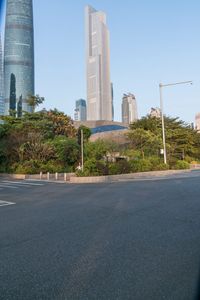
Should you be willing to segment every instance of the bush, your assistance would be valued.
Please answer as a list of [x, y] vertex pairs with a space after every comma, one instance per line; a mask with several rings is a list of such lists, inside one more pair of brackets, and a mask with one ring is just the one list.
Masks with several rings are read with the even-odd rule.
[[26, 161], [22, 163], [16, 163], [11, 167], [11, 171], [17, 174], [36, 174], [40, 171], [38, 171], [39, 167], [39, 163], [37, 161], [31, 160], [30, 161]]
[[149, 160], [152, 166], [152, 169], [150, 170], [154, 171], [167, 170], [169, 169], [169, 165], [167, 165], [163, 163], [163, 159], [158, 158], [160, 157], [153, 156], [149, 158]]
[[130, 161], [131, 169], [132, 172], [143, 172], [152, 171], [153, 165], [152, 167], [152, 162], [151, 164], [150, 160], [146, 159], [141, 159], [143, 160], [134, 160]]
[[84, 165], [84, 169], [83, 173], [82, 171], [77, 171], [77, 176], [97, 176], [102, 175], [101, 170], [100, 170], [102, 167], [103, 162], [98, 161], [97, 162], [95, 158], [90, 158], [92, 159], [88, 159], [85, 163]]
[[22, 174], [39, 174], [40, 172], [47, 173], [47, 172], [54, 173], [59, 172], [57, 173], [71, 172], [72, 170], [72, 168], [61, 163], [56, 161], [51, 160], [46, 163], [43, 163], [39, 161], [33, 160], [29, 160], [31, 161], [26, 161], [22, 163], [17, 163], [13, 164], [10, 171], [13, 173]]
[[111, 164], [109, 166], [109, 175], [126, 174], [130, 173], [131, 171], [131, 167], [129, 163], [125, 160], [121, 160]]
[[180, 160], [179, 159], [176, 163], [175, 168], [176, 170], [189, 169], [190, 169], [190, 164], [188, 162]]

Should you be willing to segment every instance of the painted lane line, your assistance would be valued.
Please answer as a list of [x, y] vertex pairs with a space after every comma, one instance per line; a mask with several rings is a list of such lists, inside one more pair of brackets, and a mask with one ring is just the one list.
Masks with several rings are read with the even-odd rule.
[[10, 183], [14, 184], [27, 185], [32, 186], [30, 185], [35, 186], [42, 186], [45, 184], [35, 183], [22, 182], [16, 181], [2, 181], [2, 183]]
[[18, 187], [13, 186], [6, 184], [0, 184], [0, 185], [1, 188], [5, 188], [18, 189]]
[[16, 203], [4, 201], [0, 200], [0, 207], [5, 206], [15, 205]]

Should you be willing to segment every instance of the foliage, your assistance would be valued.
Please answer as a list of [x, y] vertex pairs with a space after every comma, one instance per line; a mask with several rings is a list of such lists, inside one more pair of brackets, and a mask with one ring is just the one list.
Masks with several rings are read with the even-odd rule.
[[24, 113], [23, 117], [17, 118], [14, 116], [6, 116], [2, 117], [4, 123], [0, 125], [0, 170], [14, 172], [32, 173], [38, 171], [47, 170], [62, 170], [74, 165], [79, 159], [79, 145], [77, 144], [76, 137], [77, 132], [73, 125], [72, 119], [63, 113], [56, 110], [51, 110], [49, 111], [43, 111], [35, 113]]
[[77, 137], [79, 146], [80, 144], [81, 146], [81, 131], [83, 131], [83, 137], [84, 143], [87, 143], [91, 135], [91, 131], [90, 128], [87, 127], [82, 125], [78, 128]]
[[125, 160], [120, 160], [114, 163], [111, 163], [109, 166], [109, 173], [110, 175], [123, 174], [127, 174], [131, 172], [131, 166], [129, 162]]
[[39, 95], [30, 95], [28, 98], [27, 103], [31, 106], [33, 107], [33, 111], [35, 111], [36, 106], [37, 107], [45, 101], [44, 97], [40, 97]]
[[175, 169], [179, 170], [184, 169], [190, 169], [190, 164], [188, 162], [184, 161], [178, 160], [175, 165]]
[[68, 138], [64, 136], [57, 136], [51, 141], [51, 145], [54, 146], [55, 151], [57, 159], [61, 162], [67, 163], [67, 165], [72, 166], [76, 163], [78, 162], [80, 155], [80, 149], [78, 144], [75, 138]]
[[[121, 174], [133, 172], [141, 172], [159, 170], [166, 170], [170, 168], [181, 169], [185, 169], [189, 168], [189, 164], [194, 161], [200, 162], [200, 134], [182, 121], [176, 118], [165, 117], [166, 136], [168, 165], [163, 164], [163, 156], [159, 153], [162, 147], [162, 137], [161, 120], [158, 118], [151, 118], [148, 116], [130, 125], [130, 129], [127, 135], [129, 142], [125, 147], [109, 141], [101, 140], [94, 142], [90, 141], [91, 132], [89, 128], [82, 126], [76, 130], [70, 117], [55, 109], [48, 111], [44, 110], [39, 112], [29, 113], [25, 113], [20, 117], [16, 118], [16, 114], [2, 117], [4, 123], [0, 125], [0, 172], [32, 173], [47, 172], [66, 172], [76, 170], [76, 166], [81, 162], [81, 148], [80, 142], [81, 130], [83, 130], [84, 142], [84, 172], [77, 171], [78, 176], [93, 176]], [[116, 162], [111, 162], [108, 158], [113, 158], [119, 156]], [[41, 101], [41, 99], [34, 99], [33, 100]]]
[[[195, 159], [200, 159], [200, 134], [184, 122], [176, 118], [165, 117], [164, 119], [165, 123], [166, 135], [167, 155], [169, 160], [173, 159], [177, 160], [184, 159], [185, 156], [193, 157]], [[146, 151], [146, 154], [151, 155], [155, 155], [162, 147], [162, 126], [160, 118], [151, 118], [150, 116], [146, 116], [130, 125], [130, 132], [128, 136], [131, 143], [134, 149]], [[141, 140], [139, 138], [138, 130], [140, 130]], [[157, 136], [157, 140], [153, 139]], [[145, 143], [145, 136], [147, 140]], [[136, 141], [133, 139], [136, 138]]]

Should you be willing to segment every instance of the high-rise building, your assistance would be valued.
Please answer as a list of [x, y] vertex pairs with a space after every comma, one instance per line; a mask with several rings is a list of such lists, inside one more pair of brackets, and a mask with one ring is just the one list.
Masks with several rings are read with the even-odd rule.
[[33, 11], [32, 0], [7, 0], [6, 13], [5, 35], [4, 52], [4, 68], [5, 102], [5, 114], [8, 115], [10, 110], [20, 108], [18, 115], [20, 115], [22, 111], [32, 112], [34, 108], [28, 104], [28, 97], [34, 95], [34, 40], [33, 17]]
[[161, 109], [156, 107], [157, 108], [151, 108], [150, 114], [149, 114], [151, 118], [161, 118]]
[[80, 99], [76, 101], [76, 106], [74, 116], [74, 120], [77, 121], [86, 121], [87, 119], [87, 114], [86, 101], [84, 99]]
[[138, 120], [138, 118], [137, 105], [135, 96], [133, 94], [129, 93], [130, 94], [125, 94], [123, 95], [122, 106], [122, 122], [126, 124], [131, 124], [133, 122]]
[[110, 69], [110, 40], [109, 31], [106, 24], [106, 15], [104, 12], [96, 10], [90, 6], [86, 6], [86, 45], [87, 67], [87, 120], [105, 120], [112, 121], [113, 112], [112, 111], [112, 97], [111, 92]]
[[112, 121], [114, 121], [114, 92], [113, 83], [111, 83], [111, 92], [112, 106]]
[[3, 80], [3, 55], [2, 48], [1, 37], [1, 33], [0, 36], [0, 115], [4, 115], [4, 95]]
[[195, 120], [195, 129], [198, 131], [200, 131], [200, 113], [198, 113], [197, 115], [196, 113]]

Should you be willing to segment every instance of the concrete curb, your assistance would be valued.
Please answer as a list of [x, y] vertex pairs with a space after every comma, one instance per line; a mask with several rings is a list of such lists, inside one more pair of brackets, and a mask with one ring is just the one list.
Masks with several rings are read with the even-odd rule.
[[25, 180], [27, 175], [21, 174], [0, 174], [0, 178], [5, 179], [12, 179]]
[[76, 184], [95, 183], [118, 182], [116, 181], [124, 180], [122, 181], [133, 179], [143, 179], [162, 177], [166, 177], [170, 175], [174, 175], [190, 173], [192, 171], [190, 170], [168, 170], [166, 171], [156, 171], [148, 172], [136, 173], [117, 175], [100, 176], [88, 177], [71, 177], [70, 179], [70, 183]]

